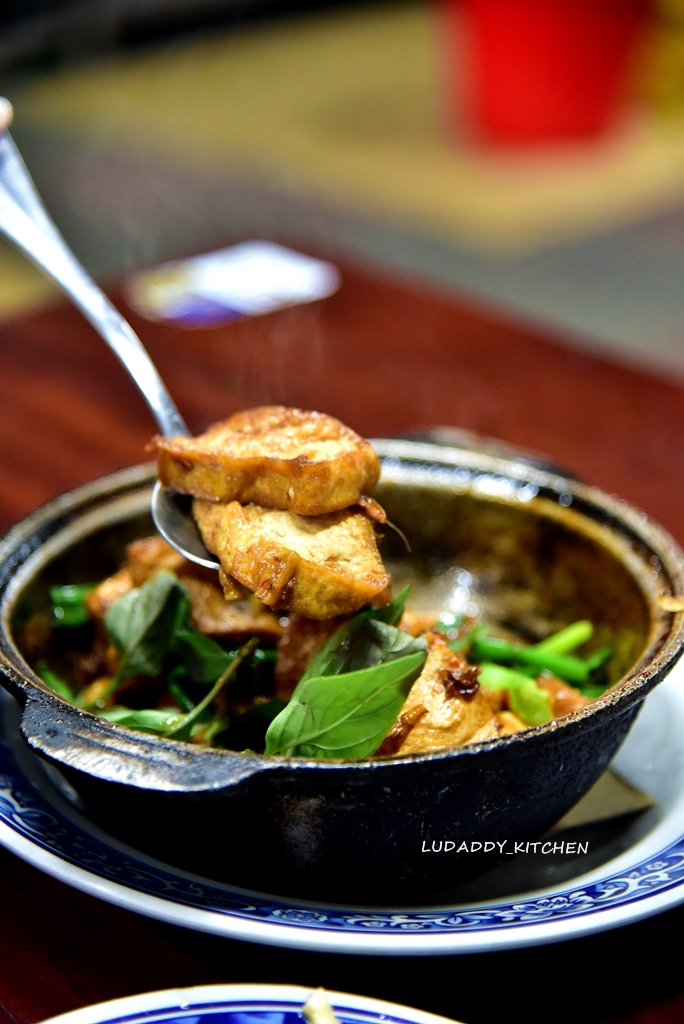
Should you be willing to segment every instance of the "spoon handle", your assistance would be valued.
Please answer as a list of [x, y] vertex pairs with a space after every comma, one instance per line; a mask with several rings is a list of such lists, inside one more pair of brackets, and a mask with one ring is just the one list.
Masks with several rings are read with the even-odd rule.
[[6, 130], [0, 137], [0, 229], [49, 277], [68, 294], [122, 362], [144, 396], [163, 436], [189, 435], [189, 431], [140, 340], [130, 326], [83, 268], [69, 248], [46, 211], [18, 151], [9, 134]]

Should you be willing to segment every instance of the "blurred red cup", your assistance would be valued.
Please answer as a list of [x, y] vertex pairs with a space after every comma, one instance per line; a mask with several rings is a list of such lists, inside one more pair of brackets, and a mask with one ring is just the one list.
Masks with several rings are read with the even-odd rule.
[[446, 64], [446, 106], [451, 130], [461, 135], [463, 127], [491, 141], [524, 143], [594, 136], [604, 131], [619, 113], [628, 93], [635, 57], [648, 20], [648, 0], [437, 0], [438, 18]]

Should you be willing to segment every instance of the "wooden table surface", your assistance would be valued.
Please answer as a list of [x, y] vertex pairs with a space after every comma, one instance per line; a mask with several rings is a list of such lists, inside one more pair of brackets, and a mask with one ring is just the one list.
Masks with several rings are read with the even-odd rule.
[[[206, 331], [189, 331], [142, 321], [115, 295], [149, 350], [193, 431], [244, 406], [275, 402], [320, 409], [336, 415], [367, 436], [388, 435], [431, 424], [457, 425], [546, 453], [587, 480], [638, 503], [684, 543], [684, 386], [642, 374], [581, 352], [540, 331], [517, 325], [412, 284], [372, 276], [359, 268], [344, 267], [341, 291], [325, 301]], [[280, 950], [206, 936], [154, 922], [100, 902], [51, 879], [0, 850], [0, 1021], [32, 1022], [89, 1003], [153, 989], [223, 981], [288, 982], [379, 996], [477, 1024], [493, 1024], [513, 1014], [534, 1022], [614, 1021], [664, 1024], [684, 1020], [684, 979], [680, 954], [684, 908], [613, 932], [558, 945], [498, 954], [411, 959], [339, 956]], [[153, 426], [144, 403], [118, 363], [77, 312], [65, 305], [0, 325], [0, 526], [7, 527], [35, 506], [69, 488], [141, 460]]]

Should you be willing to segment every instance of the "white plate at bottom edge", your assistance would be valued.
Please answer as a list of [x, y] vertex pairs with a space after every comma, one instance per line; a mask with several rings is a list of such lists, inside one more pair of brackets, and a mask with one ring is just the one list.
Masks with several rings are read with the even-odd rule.
[[[300, 1009], [313, 990], [297, 986], [250, 984], [225, 984], [152, 992], [114, 1000], [82, 1008], [51, 1018], [42, 1024], [157, 1024], [271, 1024], [305, 1024]], [[446, 1019], [415, 1009], [371, 998], [327, 991], [326, 995], [341, 1024], [446, 1024]]]
[[138, 913], [192, 929], [236, 939], [307, 950], [384, 955], [432, 955], [494, 951], [570, 939], [634, 922], [684, 902], [684, 660], [647, 700], [639, 718], [613, 764], [623, 776], [655, 797], [659, 806], [648, 831], [615, 858], [559, 884], [496, 898], [445, 899], [440, 905], [390, 909], [322, 905], [251, 892], [195, 876], [149, 858], [97, 829], [57, 791], [39, 761], [18, 738], [18, 709], [6, 694], [0, 701], [0, 843], [36, 867], [82, 891]]

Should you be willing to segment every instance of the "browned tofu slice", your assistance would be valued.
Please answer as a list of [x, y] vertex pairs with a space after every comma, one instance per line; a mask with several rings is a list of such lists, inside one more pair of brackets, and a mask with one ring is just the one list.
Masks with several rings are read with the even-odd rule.
[[257, 636], [262, 639], [279, 640], [283, 632], [283, 626], [279, 623], [279, 618], [252, 595], [233, 600], [227, 600], [219, 587], [188, 576], [180, 576], [180, 581], [191, 598], [190, 616], [194, 626], [199, 632], [216, 638], [227, 637], [239, 639]]
[[517, 716], [512, 712], [508, 710], [502, 710], [497, 713], [497, 719], [499, 726], [499, 734], [502, 736], [514, 734], [521, 731], [525, 731], [529, 727]]
[[374, 489], [380, 474], [379, 461], [372, 447], [356, 433], [331, 416], [282, 406], [267, 406], [241, 412], [212, 426], [199, 437], [154, 438], [148, 448], [157, 452], [159, 478], [164, 484], [197, 497], [225, 503], [233, 501], [295, 512], [302, 515], [318, 515], [347, 508]]
[[313, 620], [291, 612], [277, 647], [277, 659], [275, 669], [275, 697], [288, 701], [310, 661], [323, 647], [337, 630], [349, 620], [345, 617], [323, 620]]
[[[140, 587], [149, 579], [164, 569], [180, 576], [184, 574], [195, 576], [199, 574], [211, 581], [216, 578], [212, 570], [205, 570], [187, 560], [172, 548], [159, 536], [152, 536], [134, 541], [127, 546], [125, 562], [121, 569], [112, 576], [100, 582], [86, 597], [86, 606], [90, 614], [95, 620], [103, 619], [108, 607], [117, 599], [129, 590]], [[236, 592], [236, 597], [243, 594]]]
[[397, 751], [403, 755], [455, 747], [496, 738], [499, 734], [499, 724], [491, 705], [473, 679], [462, 657], [454, 652], [437, 634], [428, 634], [429, 652], [423, 671], [412, 687], [401, 713], [405, 721], [410, 721], [414, 711], [418, 716]]
[[103, 580], [91, 591], [87, 595], [85, 601], [86, 608], [91, 618], [97, 621], [103, 620], [108, 608], [122, 595], [135, 588], [132, 574], [130, 568], [124, 567], [112, 576]]
[[416, 637], [428, 631], [436, 622], [439, 616], [439, 612], [417, 612], [406, 608], [403, 614], [400, 624], [400, 628], [404, 631]]
[[125, 564], [115, 575], [102, 581], [85, 599], [90, 616], [97, 621], [103, 620], [108, 607], [123, 594], [142, 585], [160, 571], [165, 570], [175, 573], [190, 597], [190, 617], [196, 629], [206, 635], [239, 639], [251, 636], [277, 641], [284, 632], [278, 617], [253, 596], [238, 586], [229, 587], [228, 599], [216, 582], [216, 573], [212, 570], [206, 570], [188, 561], [174, 550], [161, 537], [155, 536], [135, 541], [127, 546]]
[[140, 587], [151, 577], [164, 570], [177, 574], [185, 569], [190, 571], [193, 565], [176, 551], [160, 536], [153, 536], [134, 541], [127, 546], [125, 566], [130, 571], [134, 587]]
[[[222, 595], [220, 588], [216, 586], [216, 575], [214, 570], [205, 568], [190, 561], [169, 546], [161, 536], [153, 536], [132, 542], [127, 546], [125, 565], [131, 573], [134, 587], [138, 587], [162, 570], [173, 572], [186, 587], [191, 594], [203, 593], [208, 595], [212, 591], [225, 602], [237, 600], [246, 596], [243, 588], [236, 584], [231, 587], [227, 580]], [[200, 591], [193, 584], [205, 583], [212, 589]]]
[[588, 704], [589, 700], [573, 687], [554, 676], [543, 676], [537, 679], [537, 685], [547, 693], [550, 699], [551, 711], [555, 718], [562, 717], [582, 708]]
[[268, 509], [254, 504], [243, 506], [237, 502], [222, 504], [197, 499], [194, 503], [194, 513], [206, 545], [220, 560], [223, 574], [237, 580], [266, 604], [274, 608], [291, 610], [308, 618], [322, 620], [352, 613], [384, 590], [390, 582], [379, 554], [372, 523], [363, 513], [346, 510], [313, 517], [300, 516], [288, 511]]

